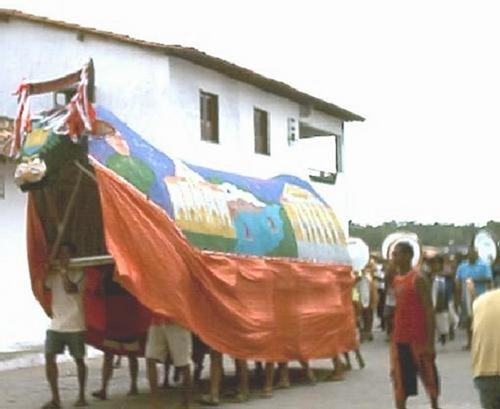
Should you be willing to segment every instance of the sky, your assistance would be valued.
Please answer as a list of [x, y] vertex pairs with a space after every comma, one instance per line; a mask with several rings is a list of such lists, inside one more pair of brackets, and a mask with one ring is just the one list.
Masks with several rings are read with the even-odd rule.
[[495, 1], [427, 0], [328, 0], [288, 1], [258, 0], [248, 1], [226, 0], [141, 1], [49, 0], [0, 0], [0, 6], [116, 32], [147, 40], [192, 47], [288, 84], [300, 90], [340, 106], [366, 118], [364, 122], [348, 123], [345, 128], [346, 148], [346, 170], [351, 186], [349, 201], [350, 220], [357, 223], [375, 225], [388, 221], [427, 223], [484, 224], [490, 220], [500, 221], [500, 206], [497, 202], [496, 179], [499, 173], [496, 162], [500, 123], [498, 112], [500, 105], [500, 60], [497, 56], [500, 42], [500, 28]]

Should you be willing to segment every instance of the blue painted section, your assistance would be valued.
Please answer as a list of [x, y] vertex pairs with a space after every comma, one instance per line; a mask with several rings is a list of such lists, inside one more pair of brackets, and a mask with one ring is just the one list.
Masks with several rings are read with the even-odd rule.
[[[326, 226], [318, 226], [318, 219], [313, 218], [314, 212], [323, 212], [325, 218], [332, 212], [326, 203], [314, 190], [308, 182], [291, 175], [281, 175], [265, 180], [202, 167], [182, 162], [189, 172], [182, 171], [182, 178], [176, 172], [176, 161], [156, 149], [111, 112], [100, 106], [96, 106], [97, 117], [115, 129], [114, 134], [108, 129], [108, 135], [99, 135], [89, 138], [89, 153], [93, 158], [122, 176], [167, 212], [176, 222], [192, 241], [205, 249], [263, 256], [267, 255], [297, 258], [322, 259], [330, 261], [345, 261], [346, 249], [345, 244], [317, 242], [312, 238], [298, 240], [296, 229], [312, 231]], [[299, 203], [291, 210], [296, 220], [290, 220], [283, 199], [285, 186], [306, 193], [310, 201], [305, 204], [314, 207], [314, 211], [309, 210], [297, 219], [296, 212], [300, 212], [303, 204]], [[128, 149], [115, 148], [113, 141], [117, 140]], [[286, 206], [294, 206], [288, 201]]]

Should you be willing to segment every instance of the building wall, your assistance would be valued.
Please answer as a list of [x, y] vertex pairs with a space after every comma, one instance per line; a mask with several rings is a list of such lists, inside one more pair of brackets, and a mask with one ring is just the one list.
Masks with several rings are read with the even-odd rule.
[[[0, 46], [3, 57], [2, 81], [0, 83], [0, 112], [8, 116], [14, 116], [16, 111], [16, 99], [11, 95], [22, 79], [37, 80], [47, 80], [79, 69], [89, 58], [93, 58], [96, 74], [96, 96], [97, 102], [108, 107], [127, 120], [132, 127], [146, 136], [150, 134], [165, 115], [168, 104], [168, 88], [169, 80], [168, 59], [163, 55], [151, 51], [146, 53], [139, 48], [89, 35], [84, 37], [84, 41], [79, 41], [76, 33], [63, 30], [49, 26], [38, 25], [13, 19], [7, 23], [0, 23], [0, 31], [2, 38]], [[52, 97], [47, 95], [33, 98], [31, 107], [34, 112], [41, 108], [46, 108], [51, 105]], [[157, 118], [153, 123], [150, 117]]]
[[[305, 110], [299, 104], [178, 58], [167, 56], [163, 53], [86, 34], [82, 40], [76, 33], [47, 25], [41, 25], [12, 18], [9, 22], [0, 22], [0, 49], [2, 56], [2, 80], [0, 84], [0, 115], [15, 117], [17, 103], [12, 94], [22, 79], [45, 80], [77, 70], [91, 57], [94, 62], [96, 77], [96, 102], [111, 110], [151, 143], [171, 156], [177, 156], [191, 163], [258, 177], [269, 177], [288, 172], [307, 179], [306, 169], [316, 158], [302, 156], [299, 144], [291, 150], [288, 140], [288, 117], [305, 120], [310, 125], [338, 135], [342, 133], [342, 121], [320, 112]], [[23, 289], [28, 285], [24, 232], [25, 226], [24, 211], [26, 196], [16, 190], [12, 182], [12, 166], [0, 165], [6, 176], [8, 191], [6, 199], [0, 202], [2, 253], [2, 270], [14, 271], [22, 278], [8, 285], [20, 285]], [[219, 116], [220, 143], [216, 144], [200, 141], [199, 95], [200, 89], [219, 95]], [[270, 113], [271, 156], [254, 154], [253, 110], [255, 106]], [[339, 175], [336, 186], [314, 184], [337, 213], [346, 232], [348, 215], [345, 175]], [[32, 100], [32, 111], [50, 107], [52, 103], [52, 96], [40, 96]], [[4, 254], [8, 254], [7, 263], [3, 262]]]
[[[1, 47], [6, 69], [0, 84], [0, 113], [13, 117], [16, 110], [16, 99], [11, 95], [22, 79], [49, 79], [77, 69], [91, 57], [94, 62], [96, 74], [96, 101], [110, 109], [123, 119], [135, 130], [156, 146], [171, 155], [209, 166], [222, 166], [226, 169], [243, 173], [254, 172], [256, 176], [266, 177], [285, 172], [304, 174], [304, 170], [291, 158], [287, 137], [287, 118], [300, 118], [300, 104], [271, 94], [244, 83], [230, 79], [216, 72], [175, 57], [168, 57], [162, 53], [88, 35], [80, 42], [76, 33], [49, 26], [43, 26], [14, 19], [7, 23], [0, 23], [2, 39]], [[199, 89], [219, 95], [220, 121], [220, 144], [212, 144], [200, 140], [199, 107]], [[271, 156], [253, 154], [253, 110], [254, 106], [270, 112]], [[311, 111], [303, 120], [333, 134], [341, 134], [341, 121], [320, 112]], [[33, 112], [51, 105], [51, 96], [37, 96], [32, 103]]]
[[[219, 73], [174, 57], [168, 57], [163, 53], [85, 34], [83, 41], [79, 40], [76, 33], [49, 26], [13, 19], [7, 23], [0, 23], [2, 53], [7, 70], [0, 83], [0, 115], [15, 116], [16, 100], [10, 95], [22, 79], [48, 79], [77, 69], [91, 56], [93, 60], [96, 72], [96, 101], [113, 111], [155, 146], [172, 156], [176, 156], [193, 163], [259, 177], [270, 177], [284, 172], [307, 178], [307, 167], [314, 167], [316, 161], [314, 155], [304, 156], [299, 144], [291, 149], [287, 136], [287, 121], [289, 117], [300, 119], [309, 125], [337, 135], [342, 134], [342, 122], [333, 117], [227, 77]], [[220, 144], [201, 141], [199, 117], [199, 89], [219, 95], [220, 123]], [[253, 107], [268, 111], [270, 115], [271, 156], [254, 154]], [[335, 200], [330, 204], [338, 213], [347, 214], [347, 202], [342, 192], [345, 175], [339, 174], [336, 185], [323, 186]], [[32, 111], [51, 105], [51, 96], [36, 97]], [[342, 218], [341, 223], [347, 227], [347, 221]], [[335, 154], [332, 147], [332, 159]]]
[[[291, 116], [298, 117], [298, 105], [291, 101], [262, 91], [254, 87], [228, 78], [220, 74], [178, 59], [172, 59], [170, 67], [171, 73], [171, 94], [172, 100], [170, 117], [174, 122], [174, 127], [177, 138], [174, 142], [179, 155], [189, 161], [209, 166], [217, 166], [224, 169], [259, 177], [267, 177], [293, 169], [292, 164], [286, 162], [288, 149], [287, 134], [287, 118]], [[220, 135], [219, 144], [200, 141], [199, 100], [200, 90], [219, 95], [219, 125]], [[270, 114], [271, 155], [254, 154], [253, 108], [258, 108], [266, 111]]]
[[25, 212], [26, 208], [26, 196], [13, 184], [11, 175], [14, 171], [14, 165], [0, 164], [0, 180], [5, 179], [5, 197], [0, 199], [0, 272], [1, 276], [0, 295], [0, 352], [14, 348], [16, 343], [29, 344], [36, 344], [43, 341], [48, 320], [32, 294], [28, 270], [25, 232], [26, 228]]

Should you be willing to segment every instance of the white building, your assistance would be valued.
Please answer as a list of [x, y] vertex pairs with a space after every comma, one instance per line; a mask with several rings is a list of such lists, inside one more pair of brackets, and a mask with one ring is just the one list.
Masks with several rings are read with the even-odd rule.
[[[344, 169], [344, 123], [351, 121], [363, 121], [362, 117], [323, 100], [299, 91], [287, 85], [192, 48], [155, 43], [10, 10], [0, 9], [0, 48], [2, 56], [2, 69], [0, 85], [0, 117], [14, 118], [16, 111], [16, 98], [12, 95], [22, 79], [45, 80], [73, 72], [91, 58], [95, 68], [95, 101], [109, 109], [155, 146], [170, 156], [179, 157], [193, 164], [264, 178], [287, 173], [309, 178], [316, 189], [332, 205], [346, 232], [349, 212], [347, 208], [348, 186]], [[0, 271], [29, 287], [24, 236], [25, 225], [24, 210], [25, 196], [16, 189], [12, 181], [13, 166], [0, 161]], [[51, 107], [53, 95], [34, 98], [32, 110]], [[1, 285], [0, 300], [4, 297], [12, 281]], [[7, 314], [0, 317], [0, 325], [5, 329]]]

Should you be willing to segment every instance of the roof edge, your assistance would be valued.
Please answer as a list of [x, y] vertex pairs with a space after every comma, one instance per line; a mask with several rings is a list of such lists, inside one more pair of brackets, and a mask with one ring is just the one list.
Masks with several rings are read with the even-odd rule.
[[163, 52], [167, 55], [184, 59], [200, 66], [220, 72], [229, 77], [249, 84], [261, 89], [303, 104], [306, 104], [324, 113], [335, 116], [344, 121], [364, 121], [365, 118], [339, 106], [298, 90], [289, 85], [277, 80], [266, 77], [253, 71], [217, 57], [209, 55], [195, 48], [176, 45], [170, 45], [138, 39], [126, 35], [88, 27], [27, 13], [14, 9], [0, 8], [0, 22], [8, 22], [11, 17], [57, 27], [64, 29], [97, 36]]

